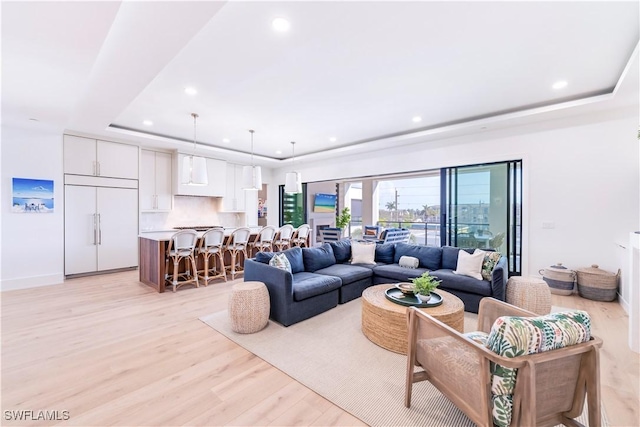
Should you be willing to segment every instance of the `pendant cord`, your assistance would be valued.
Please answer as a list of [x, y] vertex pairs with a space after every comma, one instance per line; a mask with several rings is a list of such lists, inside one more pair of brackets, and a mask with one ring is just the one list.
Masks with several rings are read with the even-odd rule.
[[293, 141], [291, 142], [292, 146], [292, 168], [294, 169], [291, 171], [295, 173], [295, 142]]
[[253, 139], [253, 135], [255, 131], [253, 130], [249, 130], [249, 131], [251, 134], [251, 165], [253, 168], [254, 164], [254, 150]]

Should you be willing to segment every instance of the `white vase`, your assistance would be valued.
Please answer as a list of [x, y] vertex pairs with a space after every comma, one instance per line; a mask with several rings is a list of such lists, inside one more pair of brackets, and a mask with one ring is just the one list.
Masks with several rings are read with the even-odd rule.
[[417, 294], [418, 298], [424, 303], [428, 302], [431, 298], [431, 294], [430, 293], [427, 295]]

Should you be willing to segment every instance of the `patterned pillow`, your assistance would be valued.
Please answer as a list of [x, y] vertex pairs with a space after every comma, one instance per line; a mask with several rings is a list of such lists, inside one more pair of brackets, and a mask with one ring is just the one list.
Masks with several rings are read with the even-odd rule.
[[282, 269], [290, 273], [292, 272], [291, 265], [288, 259], [284, 253], [278, 253], [273, 256], [269, 262], [269, 265], [277, 268]]
[[498, 252], [490, 251], [483, 251], [477, 248], [476, 251], [484, 252], [484, 258], [481, 271], [482, 278], [485, 280], [490, 281], [492, 280], [492, 272], [495, 266], [499, 261], [502, 255]]
[[[578, 310], [569, 312], [555, 313], [538, 317], [523, 317], [507, 316], [499, 317], [492, 326], [486, 345], [488, 349], [501, 356], [510, 358], [557, 349], [588, 341], [590, 337], [590, 318], [587, 312]], [[511, 418], [513, 402], [512, 395], [515, 385], [517, 373], [517, 369], [506, 368], [491, 362], [491, 387], [493, 408], [492, 412], [494, 426], [508, 426], [511, 422]]]
[[486, 346], [488, 340], [489, 334], [486, 333], [481, 331], [475, 331], [471, 332], [468, 332], [463, 334], [463, 336], [473, 341], [474, 341], [483, 346]]

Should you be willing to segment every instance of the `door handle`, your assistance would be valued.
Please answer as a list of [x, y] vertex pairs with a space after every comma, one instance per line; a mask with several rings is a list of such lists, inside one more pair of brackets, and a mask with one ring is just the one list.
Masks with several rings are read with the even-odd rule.
[[96, 245], [97, 243], [97, 234], [96, 236], [97, 230], [97, 221], [96, 214], [93, 214], [93, 244]]
[[101, 214], [97, 214], [98, 222], [98, 245], [101, 245]]

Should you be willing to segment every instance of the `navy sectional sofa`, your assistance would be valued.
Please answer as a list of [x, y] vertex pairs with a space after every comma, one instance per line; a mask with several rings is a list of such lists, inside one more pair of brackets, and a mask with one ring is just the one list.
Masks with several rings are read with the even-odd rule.
[[[452, 273], [456, 268], [459, 248], [449, 247], [430, 247], [398, 243], [376, 244], [375, 264], [351, 264], [351, 241], [345, 239], [311, 248], [294, 248], [283, 251], [291, 265], [291, 272], [268, 265], [273, 253], [259, 252], [255, 258], [246, 260], [244, 266], [244, 281], [263, 281], [269, 290], [271, 308], [270, 317], [285, 326], [289, 326], [359, 297], [367, 287], [377, 284], [405, 282], [428, 271], [442, 281], [439, 288], [458, 296], [465, 303], [465, 311], [477, 313], [480, 300], [485, 297], [491, 297], [504, 301], [508, 271], [506, 257], [502, 257], [493, 269], [491, 281], [477, 279]], [[412, 256], [419, 260], [419, 267], [414, 269], [399, 266], [401, 256]]]

